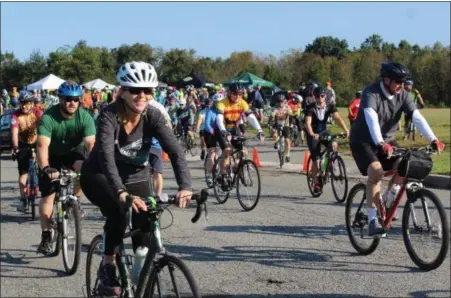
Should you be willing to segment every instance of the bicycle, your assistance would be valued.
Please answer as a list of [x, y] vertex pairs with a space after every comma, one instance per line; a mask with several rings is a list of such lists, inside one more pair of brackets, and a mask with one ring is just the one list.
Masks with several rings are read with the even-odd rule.
[[[292, 118], [291, 122], [293, 125], [292, 124], [291, 136], [292, 146], [297, 147], [304, 144], [304, 140], [300, 130], [296, 123], [296, 121]], [[294, 117], [293, 115], [292, 117]]]
[[[209, 188], [213, 188], [213, 184], [209, 185], [207, 181], [209, 174], [207, 170], [207, 160], [209, 159], [209, 155], [208, 148], [205, 155], [205, 156], [203, 168], [204, 168], [204, 173], [205, 181], [207, 185]], [[216, 147], [215, 150], [215, 157], [213, 165], [219, 158], [222, 152], [221, 152], [220, 148]], [[210, 175], [212, 175], [211, 172]]]
[[[34, 221], [36, 216], [36, 200], [39, 194], [38, 188], [37, 165], [35, 150], [34, 148], [27, 148], [26, 152], [22, 152], [18, 154], [27, 154], [29, 157], [29, 165], [25, 192], [27, 207], [25, 213], [31, 212], [31, 220]], [[17, 157], [13, 156], [13, 161]]]
[[[137, 284], [133, 284], [130, 274], [132, 270], [133, 264], [132, 256], [126, 254], [123, 241], [119, 248], [119, 252], [116, 256], [116, 263], [119, 270], [119, 276], [121, 287], [121, 293], [120, 297], [153, 297], [154, 294], [161, 298], [161, 278], [160, 274], [166, 266], [169, 268], [172, 283], [174, 284], [175, 297], [201, 297], [200, 292], [191, 272], [182, 260], [171, 254], [164, 248], [161, 237], [159, 219], [164, 210], [175, 203], [175, 195], [165, 199], [165, 196], [144, 198], [148, 207], [147, 214], [149, 218], [149, 227], [141, 227], [133, 230], [132, 225], [132, 197], [127, 197], [126, 207], [128, 208], [128, 225], [129, 231], [124, 235], [123, 239], [130, 238], [141, 231], [141, 229], [149, 229], [152, 234], [152, 239], [150, 247], [141, 270]], [[102, 297], [97, 289], [99, 282], [97, 275], [97, 270], [92, 269], [94, 255], [100, 255], [103, 251], [104, 234], [99, 234], [92, 239], [88, 252], [86, 266], [86, 289], [88, 298]], [[196, 213], [190, 222], [195, 223], [199, 220], [202, 213], [202, 205], [204, 208], [206, 218], [207, 214], [206, 202], [208, 198], [208, 190], [204, 188], [201, 192], [193, 194], [193, 198], [197, 204]], [[189, 293], [180, 293], [175, 280], [173, 271], [176, 267], [181, 270], [189, 285]], [[91, 273], [95, 273], [95, 278], [92, 278]]]
[[[432, 159], [429, 171], [423, 175], [418, 171], [414, 174], [405, 175], [401, 188], [390, 206], [385, 206], [385, 202], [380, 202], [378, 210], [378, 218], [383, 228], [387, 231], [391, 229], [393, 220], [399, 207], [404, 193], [406, 193], [407, 199], [402, 216], [402, 231], [404, 243], [407, 251], [411, 259], [420, 269], [429, 271], [437, 268], [442, 264], [446, 257], [449, 248], [450, 236], [450, 229], [446, 215], [446, 212], [439, 198], [432, 192], [424, 188], [422, 181], [428, 176], [432, 166]], [[368, 233], [364, 229], [368, 224], [368, 216], [366, 213], [366, 185], [361, 182], [352, 188], [348, 197], [345, 210], [347, 232], [352, 245], [359, 254], [368, 255], [374, 252], [380, 243], [380, 237], [376, 238], [368, 236]], [[412, 234], [417, 232], [422, 236], [430, 236], [435, 239], [441, 240], [439, 254], [430, 261], [422, 259], [416, 251], [412, 243]], [[414, 149], [395, 148], [392, 156], [408, 159], [411, 154], [416, 151], [422, 151], [429, 155], [435, 152], [430, 146]], [[435, 222], [431, 220], [431, 211], [435, 210], [439, 213], [440, 223]], [[392, 176], [398, 171], [394, 170], [390, 170], [384, 174], [384, 177]], [[429, 198], [435, 206], [435, 208], [429, 208], [425, 198]], [[359, 205], [355, 215], [351, 215], [351, 209], [355, 205]], [[359, 236], [361, 239], [369, 239], [369, 243], [358, 243]], [[423, 223], [418, 218], [422, 213], [425, 218]], [[415, 208], [414, 204], [419, 201], [421, 206]], [[412, 218], [412, 226], [409, 226], [409, 219]], [[358, 236], [354, 235], [353, 229], [356, 229]]]
[[[52, 246], [52, 251], [51, 256], [57, 256], [62, 248], [63, 256], [63, 261], [66, 272], [70, 275], [73, 275], [77, 270], [80, 259], [82, 239], [81, 232], [81, 218], [78, 199], [73, 194], [73, 192], [75, 181], [79, 179], [80, 174], [72, 171], [63, 169], [60, 173], [60, 177], [58, 179], [51, 181], [54, 183], [58, 183], [58, 190], [54, 200], [54, 207], [51, 219], [49, 224], [49, 228], [52, 236], [51, 240]], [[72, 219], [74, 221], [75, 235], [70, 235], [68, 227]], [[73, 258], [70, 257], [69, 252], [70, 247], [72, 249], [74, 254]], [[73, 240], [74, 237], [75, 243], [71, 245], [69, 244], [69, 240]]]
[[282, 168], [285, 162], [285, 138], [283, 134], [283, 130], [284, 126], [280, 125], [277, 125], [277, 132], [278, 136], [277, 149], [279, 161], [280, 168]]
[[[226, 170], [228, 185], [227, 189], [222, 188], [221, 178], [222, 178], [220, 165], [222, 158], [218, 158], [215, 163], [212, 170], [213, 176], [213, 187], [216, 198], [219, 204], [223, 204], [227, 202], [231, 192], [235, 186], [238, 200], [242, 208], [246, 211], [252, 211], [257, 205], [260, 197], [261, 187], [261, 181], [258, 168], [255, 163], [247, 157], [246, 141], [253, 139], [240, 136], [233, 136], [232, 141], [238, 142], [239, 149], [234, 150], [230, 158], [230, 162]], [[257, 185], [257, 194], [254, 202], [249, 205], [248, 206], [241, 196], [240, 188], [240, 184], [245, 187], [249, 186], [253, 187], [255, 182]], [[251, 171], [255, 172], [256, 176], [255, 178], [251, 178]], [[245, 169], [248, 174], [245, 174]]]
[[[330, 180], [334, 196], [337, 202], [343, 203], [346, 199], [348, 188], [348, 181], [345, 164], [338, 152], [333, 150], [332, 143], [335, 139], [342, 139], [346, 138], [346, 134], [342, 133], [334, 135], [329, 135], [327, 132], [320, 135], [320, 141], [322, 144], [327, 143], [326, 147], [320, 154], [320, 166], [317, 180], [319, 181], [320, 189], [317, 193], [314, 188], [314, 180], [311, 174], [312, 160], [310, 156], [307, 162], [307, 181], [310, 192], [313, 197], [319, 197], [322, 193], [323, 188]], [[337, 188], [340, 185], [344, 186], [344, 190], [341, 197]]]

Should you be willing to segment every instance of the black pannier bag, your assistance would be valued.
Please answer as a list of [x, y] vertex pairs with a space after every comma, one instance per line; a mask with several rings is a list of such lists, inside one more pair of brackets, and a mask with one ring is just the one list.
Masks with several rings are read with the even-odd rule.
[[424, 180], [430, 173], [433, 167], [433, 163], [431, 158], [429, 154], [423, 151], [418, 150], [416, 151], [409, 151], [403, 158], [400, 163], [398, 167], [398, 174], [402, 177], [410, 179], [419, 180]]

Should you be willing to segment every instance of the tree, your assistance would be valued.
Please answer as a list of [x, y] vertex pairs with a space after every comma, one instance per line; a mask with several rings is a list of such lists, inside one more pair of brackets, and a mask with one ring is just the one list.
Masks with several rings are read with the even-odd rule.
[[374, 50], [380, 52], [382, 48], [383, 40], [381, 36], [377, 34], [374, 34], [365, 39], [365, 40], [361, 45], [361, 50]]
[[191, 49], [190, 50], [182, 49], [172, 49], [165, 54], [162, 61], [161, 66], [161, 80], [166, 82], [173, 83], [177, 82], [177, 81], [190, 73], [194, 70], [195, 62], [195, 50]]
[[339, 40], [338, 38], [334, 38], [330, 36], [322, 36], [324, 37], [319, 37], [314, 40], [312, 44], [307, 45], [304, 51], [308, 53], [312, 53], [322, 56], [320, 57], [333, 56], [339, 58], [344, 57], [348, 52], [348, 44], [345, 39]]

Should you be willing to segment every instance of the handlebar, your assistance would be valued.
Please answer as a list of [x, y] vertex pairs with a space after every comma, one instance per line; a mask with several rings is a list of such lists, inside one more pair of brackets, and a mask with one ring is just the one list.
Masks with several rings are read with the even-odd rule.
[[392, 156], [396, 157], [403, 156], [409, 152], [410, 151], [423, 151], [427, 153], [428, 154], [435, 154], [439, 152], [431, 147], [433, 146], [428, 145], [428, 146], [416, 148], [407, 148], [393, 147], [393, 152]]
[[347, 138], [346, 133], [344, 132], [342, 132], [338, 134], [333, 134], [333, 135], [326, 133], [324, 134], [320, 134], [320, 140], [325, 141], [331, 141], [335, 139], [343, 139]]
[[[153, 212], [157, 210], [160, 211], [164, 210], [167, 206], [176, 204], [176, 195], [168, 195], [164, 194], [159, 197], [153, 197], [141, 198], [146, 204], [148, 208], [148, 212]], [[207, 217], [208, 213], [207, 211], [206, 202], [208, 198], [208, 189], [203, 189], [199, 192], [195, 192], [192, 196], [191, 201], [195, 200], [197, 204], [195, 214], [191, 220], [192, 223], [196, 223], [200, 218], [202, 214], [202, 206], [204, 206], [205, 213], [205, 217]], [[126, 205], [128, 210], [132, 205], [133, 197], [129, 195], [126, 198]]]

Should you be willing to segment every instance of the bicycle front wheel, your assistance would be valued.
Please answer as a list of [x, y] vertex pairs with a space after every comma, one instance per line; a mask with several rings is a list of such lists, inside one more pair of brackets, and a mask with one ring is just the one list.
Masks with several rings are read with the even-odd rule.
[[[103, 245], [103, 235], [98, 235], [93, 238], [90, 244], [87, 256], [85, 273], [86, 275], [86, 286], [87, 298], [101, 297], [97, 292], [98, 283], [99, 283], [97, 272], [102, 261]], [[93, 265], [98, 267], [93, 267]]]
[[215, 163], [212, 171], [213, 177], [213, 188], [215, 196], [219, 204], [223, 204], [226, 203], [230, 195], [230, 191], [231, 190], [227, 191], [222, 190], [222, 187], [220, 179], [221, 179], [221, 175], [220, 164], [221, 160], [222, 159], [218, 158]]
[[76, 271], [78, 267], [80, 259], [81, 249], [81, 220], [79, 207], [77, 202], [70, 205], [66, 205], [65, 212], [63, 216], [62, 235], [62, 243], [63, 261], [66, 272], [70, 275], [73, 275]]
[[149, 297], [170, 298], [175, 297], [179, 298], [190, 297], [200, 298], [201, 295], [196, 282], [191, 272], [182, 260], [172, 255], [166, 254], [157, 262], [151, 272], [147, 288], [143, 297]]
[[[408, 200], [403, 212], [402, 225], [403, 237], [406, 248], [409, 255], [415, 264], [420, 268], [424, 270], [432, 270], [438, 268], [444, 261], [448, 253], [450, 237], [450, 229], [446, 215], [446, 212], [439, 198], [432, 192], [426, 189], [421, 189], [416, 191]], [[420, 252], [421, 244], [430, 244], [424, 248], [423, 253]]]
[[240, 168], [236, 178], [237, 180], [236, 188], [238, 200], [242, 208], [246, 211], [250, 211], [254, 209], [257, 205], [260, 197], [261, 189], [261, 182], [258, 168], [254, 162], [250, 160], [244, 160]]
[[311, 170], [312, 168], [312, 162], [311, 155], [308, 159], [307, 164], [307, 172], [306, 174], [307, 182], [309, 189], [310, 192], [313, 197], [319, 197], [321, 194], [321, 192], [315, 192], [314, 187], [314, 181]]
[[343, 160], [340, 156], [336, 155], [331, 162], [329, 170], [331, 175], [331, 183], [334, 196], [337, 202], [342, 203], [346, 200], [347, 193], [348, 189], [348, 181], [346, 173], [346, 169], [345, 164]]

